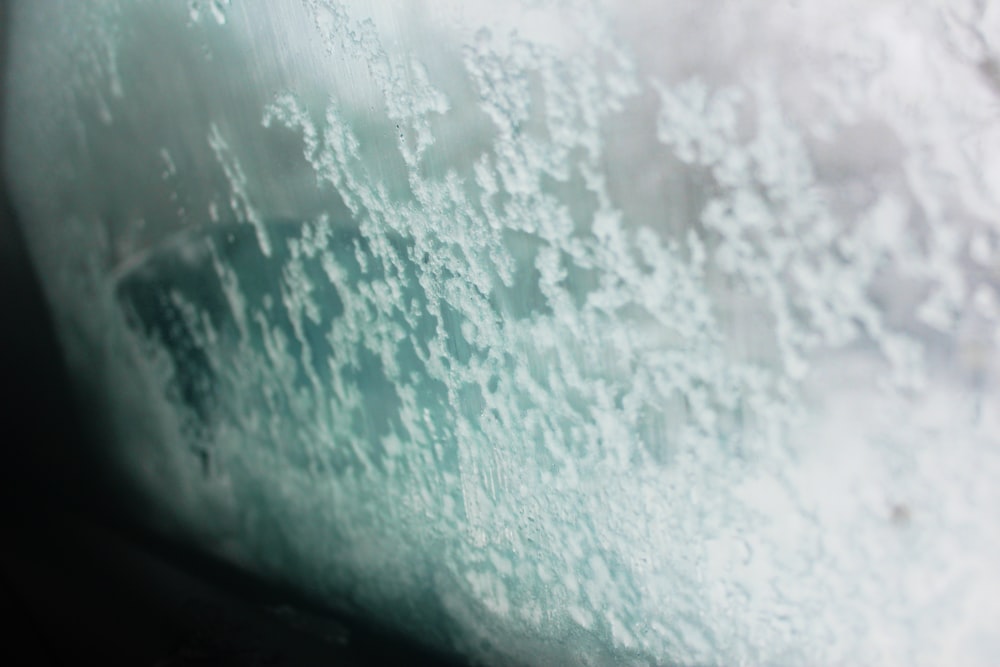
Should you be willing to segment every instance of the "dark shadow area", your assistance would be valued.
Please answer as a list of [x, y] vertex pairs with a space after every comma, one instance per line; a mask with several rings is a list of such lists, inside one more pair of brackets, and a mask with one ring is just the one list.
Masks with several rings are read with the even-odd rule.
[[[181, 665], [292, 665], [447, 664], [447, 660], [366, 622], [336, 617], [288, 591], [278, 590], [221, 562], [158, 538], [123, 518], [99, 464], [100, 443], [88, 435], [75, 402], [49, 314], [4, 184], [0, 179], [0, 301], [5, 314], [0, 330], [0, 419], [4, 452], [0, 461], [0, 518], [6, 539], [0, 554], [0, 611], [6, 612], [0, 647], [0, 664], [53, 665], [81, 664], [170, 666]], [[4, 128], [4, 83], [9, 7], [0, 0], [0, 128]], [[3, 134], [0, 130], [0, 155], [4, 154]]]

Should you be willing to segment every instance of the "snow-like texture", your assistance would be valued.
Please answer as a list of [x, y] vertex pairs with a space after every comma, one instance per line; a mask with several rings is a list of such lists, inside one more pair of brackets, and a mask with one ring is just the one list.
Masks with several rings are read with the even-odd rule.
[[375, 615], [439, 647], [488, 664], [988, 665], [1000, 660], [1000, 488], [1000, 25], [1000, 3], [990, 1], [606, 2], [576, 1], [378, 3], [313, 0], [42, 3], [15, 2], [7, 165], [69, 357], [85, 390], [101, 398], [121, 474], [157, 511], [155, 525], [325, 601]]

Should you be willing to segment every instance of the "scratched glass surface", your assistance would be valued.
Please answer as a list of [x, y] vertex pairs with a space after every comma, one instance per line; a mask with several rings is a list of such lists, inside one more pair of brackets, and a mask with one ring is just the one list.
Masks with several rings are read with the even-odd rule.
[[1000, 660], [1000, 71], [1000, 3], [992, 0], [608, 2], [573, 0], [378, 2], [324, 0], [14, 1], [6, 134], [6, 170], [71, 368], [108, 434], [108, 456], [155, 528], [330, 605], [370, 614], [436, 646], [484, 664], [699, 665], [991, 665]]

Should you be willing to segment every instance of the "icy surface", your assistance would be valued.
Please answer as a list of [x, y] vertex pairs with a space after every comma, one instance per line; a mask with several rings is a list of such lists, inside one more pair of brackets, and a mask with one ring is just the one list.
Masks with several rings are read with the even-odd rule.
[[150, 523], [327, 602], [379, 616], [424, 640], [488, 664], [776, 664], [990, 665], [1000, 660], [1000, 488], [1000, 18], [1000, 4], [989, 0], [779, 3], [575, 1], [376, 3], [323, 0], [199, 0], [66, 3], [15, 2], [6, 166], [70, 361], [84, 390], [99, 398], [122, 478], [156, 509]]

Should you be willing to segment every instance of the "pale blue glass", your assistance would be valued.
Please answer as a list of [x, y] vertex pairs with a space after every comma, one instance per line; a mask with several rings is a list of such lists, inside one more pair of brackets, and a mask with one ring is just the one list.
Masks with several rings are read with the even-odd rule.
[[14, 1], [6, 119], [6, 174], [74, 376], [108, 435], [108, 456], [151, 527], [335, 606], [371, 614], [436, 647], [487, 664], [991, 665], [1000, 660], [1000, 296], [1000, 4], [991, 0], [709, 2], [212, 0]]

